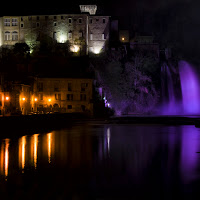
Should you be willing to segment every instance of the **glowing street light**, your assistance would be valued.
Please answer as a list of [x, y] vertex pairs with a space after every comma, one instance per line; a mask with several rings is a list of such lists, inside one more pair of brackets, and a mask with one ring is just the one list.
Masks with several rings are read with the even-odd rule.
[[9, 101], [10, 98], [7, 96], [5, 97], [6, 101]]
[[22, 99], [24, 102], [26, 100], [24, 96]]
[[38, 99], [36, 98], [34, 99], [35, 103]]
[[51, 98], [49, 98], [48, 101], [51, 102]]
[[126, 40], [124, 39], [126, 38], [122, 37], [122, 41]]

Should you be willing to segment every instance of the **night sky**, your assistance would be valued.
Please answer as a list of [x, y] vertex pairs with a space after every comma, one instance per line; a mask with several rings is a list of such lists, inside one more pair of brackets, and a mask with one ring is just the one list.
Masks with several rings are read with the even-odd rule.
[[42, 0], [28, 1], [17, 4], [16, 1], [10, 0], [9, 5], [4, 0], [4, 8], [1, 12], [1, 16], [6, 15], [21, 15], [54, 14], [76, 13], [79, 12], [79, 4], [96, 4], [98, 7], [97, 14], [102, 15], [108, 15], [120, 20], [119, 24], [121, 29], [130, 29], [131, 32], [137, 32], [144, 35], [159, 35], [160, 39], [167, 42], [171, 41], [173, 42], [177, 40], [179, 41], [179, 45], [184, 50], [186, 54], [198, 57], [200, 50], [200, 42], [199, 38], [200, 34], [200, 1], [196, 0], [82, 0], [64, 1], [62, 0], [58, 1]]

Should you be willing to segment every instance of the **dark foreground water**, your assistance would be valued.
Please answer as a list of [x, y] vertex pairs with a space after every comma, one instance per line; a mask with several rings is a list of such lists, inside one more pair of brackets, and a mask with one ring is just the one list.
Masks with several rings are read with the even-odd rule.
[[151, 125], [112, 125], [95, 122], [86, 122], [66, 129], [45, 133], [29, 134], [17, 137], [1, 139], [0, 148], [0, 199], [71, 199], [75, 200], [82, 199], [94, 199], [98, 200], [109, 199], [134, 199], [138, 200], [143, 199], [200, 199], [200, 130], [192, 126], [173, 126]]

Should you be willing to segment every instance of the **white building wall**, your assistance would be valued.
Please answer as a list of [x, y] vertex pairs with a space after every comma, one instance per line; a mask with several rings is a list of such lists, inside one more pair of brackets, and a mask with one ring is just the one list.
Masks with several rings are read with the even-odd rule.
[[3, 17], [0, 17], [0, 48], [3, 44]]

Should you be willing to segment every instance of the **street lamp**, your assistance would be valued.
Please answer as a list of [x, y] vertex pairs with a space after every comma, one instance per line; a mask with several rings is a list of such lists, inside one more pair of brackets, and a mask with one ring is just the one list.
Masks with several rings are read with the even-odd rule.
[[9, 101], [10, 98], [7, 96], [5, 97], [6, 101]]

